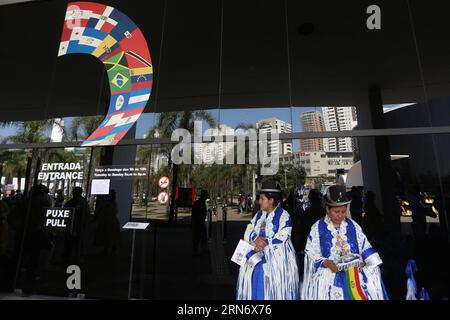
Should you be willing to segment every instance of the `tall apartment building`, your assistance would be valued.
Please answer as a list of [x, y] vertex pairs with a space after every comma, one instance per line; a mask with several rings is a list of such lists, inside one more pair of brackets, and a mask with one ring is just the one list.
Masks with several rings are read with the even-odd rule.
[[[322, 115], [320, 111], [308, 111], [301, 114], [300, 119], [301, 124], [303, 132], [321, 132], [325, 131], [324, 123]], [[301, 152], [316, 152], [323, 151], [323, 139], [305, 139], [301, 141]]]
[[[194, 147], [195, 156], [201, 155], [203, 163], [207, 163], [211, 164], [217, 161], [221, 161], [225, 158], [227, 153], [234, 148], [234, 142], [225, 142], [225, 137], [223, 137], [224, 142], [214, 142], [214, 138], [210, 138], [212, 142], [208, 143], [203, 143], [195, 144]], [[224, 136], [233, 136], [235, 132], [234, 129], [224, 124], [220, 124], [220, 127], [211, 128], [207, 129], [204, 134], [205, 137]]]
[[[353, 129], [355, 122], [354, 118], [356, 114], [353, 107], [323, 107], [322, 111], [324, 122], [325, 131], [350, 131]], [[323, 150], [326, 152], [352, 152], [354, 149], [352, 138], [348, 137], [344, 138], [323, 138]]]
[[[275, 133], [281, 134], [284, 133], [292, 133], [292, 124], [286, 122], [276, 118], [269, 118], [260, 120], [256, 123], [256, 127], [259, 133], [268, 133], [266, 134]], [[293, 150], [292, 142], [285, 142], [278, 140], [270, 140], [268, 150], [268, 155], [276, 154], [280, 155], [291, 154]]]

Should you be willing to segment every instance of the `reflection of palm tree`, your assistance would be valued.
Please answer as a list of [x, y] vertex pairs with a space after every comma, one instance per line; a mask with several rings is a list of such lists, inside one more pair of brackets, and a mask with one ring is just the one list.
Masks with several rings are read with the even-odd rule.
[[[193, 133], [194, 129], [195, 121], [204, 121], [211, 127], [216, 126], [216, 121], [210, 113], [206, 111], [186, 111], [182, 112], [172, 112], [160, 113], [156, 126], [149, 131], [149, 136], [153, 137], [157, 136], [166, 138], [170, 137], [175, 129], [185, 129], [191, 133]], [[178, 179], [179, 165], [172, 163], [171, 153], [172, 145], [166, 145], [161, 148], [161, 151], [166, 155], [169, 160], [169, 167], [171, 164], [173, 177], [169, 221], [173, 221], [175, 213], [175, 195]]]
[[[242, 181], [243, 189], [245, 194], [249, 194], [249, 189], [248, 180], [249, 174], [250, 172], [252, 176], [256, 173], [257, 169], [257, 165], [252, 165], [248, 162], [250, 162], [249, 157], [249, 144], [246, 139], [245, 152], [245, 162], [243, 168], [243, 172]], [[236, 126], [236, 129], [241, 129], [246, 131], [251, 130], [255, 130], [257, 134], [257, 129], [258, 129], [254, 124], [250, 124], [240, 123]], [[262, 126], [266, 124], [265, 122], [261, 122], [259, 126]]]
[[4, 143], [14, 143], [18, 144], [25, 143], [46, 143], [50, 142], [50, 137], [45, 133], [51, 129], [55, 122], [54, 120], [45, 120], [41, 121], [17, 122], [5, 122], [0, 125], [3, 127], [9, 127], [16, 126], [16, 132], [14, 135], [7, 137], [4, 141]]
[[73, 119], [70, 130], [70, 139], [77, 141], [86, 139], [89, 135], [97, 129], [105, 117], [101, 116], [95, 116], [93, 117], [77, 117]]
[[[292, 164], [287, 165], [280, 165], [280, 167], [277, 174], [270, 176], [263, 176], [259, 175], [258, 182], [261, 183], [265, 181], [271, 180], [275, 180], [280, 182], [284, 182], [285, 188], [294, 186], [300, 184], [304, 184], [306, 176], [306, 172], [304, 168], [300, 166], [295, 166]], [[246, 144], [246, 161], [244, 166], [244, 170], [243, 179], [244, 190], [248, 193], [248, 173], [256, 173], [258, 165], [248, 165], [249, 162], [248, 157], [249, 153], [249, 149]], [[255, 125], [251, 124], [240, 123], [236, 128], [237, 129], [249, 130], [250, 129], [258, 130]], [[271, 124], [263, 121], [259, 123], [259, 129], [272, 125]], [[286, 173], [289, 172], [289, 175]]]
[[288, 190], [298, 186], [304, 185], [306, 177], [306, 172], [305, 168], [297, 164], [288, 163], [290, 164], [280, 164], [278, 171], [275, 175], [265, 176], [262, 175], [258, 177], [258, 182], [261, 184], [268, 181], [277, 181], [282, 186], [284, 186], [284, 192], [288, 193]]
[[[57, 122], [54, 120], [44, 120], [40, 121], [16, 122], [4, 122], [0, 125], [3, 127], [9, 127], [16, 126], [16, 133], [8, 137], [4, 140], [4, 143], [14, 143], [18, 144], [31, 143], [35, 144], [42, 143], [46, 143], [50, 142], [50, 138], [47, 133], [53, 126]], [[39, 156], [39, 149], [32, 149], [31, 154], [31, 160], [35, 163]], [[22, 157], [18, 156], [14, 160], [19, 162], [16, 164], [17, 168], [21, 168]], [[29, 175], [33, 177], [33, 174]], [[29, 190], [25, 190], [26, 193]]]
[[[207, 188], [210, 192], [211, 195], [216, 195], [222, 197], [226, 197], [231, 204], [234, 192], [242, 192], [249, 193], [248, 177], [250, 172], [253, 175], [256, 171], [257, 166], [249, 164], [249, 156], [250, 152], [249, 147], [249, 143], [246, 139], [245, 146], [245, 161], [243, 165], [238, 165], [234, 164], [230, 165], [219, 165], [215, 164], [211, 165], [203, 165], [195, 166], [193, 186]], [[241, 123], [236, 126], [236, 130], [241, 129], [246, 131], [251, 129], [256, 130], [255, 124], [249, 124]], [[237, 144], [234, 143], [234, 150], [227, 150], [227, 154], [225, 156], [226, 159], [229, 153], [237, 154]]]
[[[51, 149], [43, 155], [43, 163], [76, 163], [80, 161], [79, 157], [77, 157], [75, 153], [71, 151], [68, 151], [64, 149]], [[62, 184], [63, 188], [66, 186], [65, 194], [70, 194], [72, 189], [75, 186], [71, 183], [67, 183], [67, 186], [64, 180], [54, 181], [52, 192], [54, 194]]]
[[24, 173], [26, 169], [27, 161], [26, 152], [22, 150], [15, 151], [1, 151], [0, 156], [0, 177], [2, 177], [4, 173], [6, 177], [5, 184], [11, 184], [13, 176], [17, 176], [18, 180], [18, 191], [21, 192], [21, 180]]
[[[68, 140], [69, 139], [73, 141], [78, 141], [87, 139], [91, 133], [92, 133], [99, 127], [102, 122], [104, 118], [103, 116], [93, 116], [91, 117], [75, 117], [72, 121], [68, 136]], [[84, 148], [85, 158], [86, 159], [90, 153], [90, 161], [92, 160], [93, 163], [84, 163], [84, 167], [86, 171], [90, 171], [86, 168], [90, 167], [92, 168], [99, 165], [100, 158], [101, 148]], [[85, 172], [85, 176], [89, 179], [88, 172]], [[90, 183], [90, 181], [87, 182]]]
[[[157, 151], [151, 146], [144, 145], [146, 146], [139, 145], [137, 147], [136, 160], [137, 164], [142, 165], [147, 165], [149, 170], [148, 175], [148, 182], [147, 180], [148, 188], [146, 194], [146, 200], [151, 196], [150, 191], [150, 183], [152, 183], [152, 179], [154, 175], [152, 171], [150, 164], [154, 162], [157, 155]], [[145, 182], [141, 179], [137, 179], [135, 182], [135, 189], [139, 197], [139, 204], [142, 205], [143, 203], [143, 198], [145, 186]]]
[[[102, 121], [102, 117], [81, 117], [79, 118], [74, 118], [70, 132], [57, 120], [50, 120], [19, 122], [6, 122], [0, 123], [0, 127], [15, 127], [16, 133], [6, 138], [3, 143], [8, 143], [23, 144], [27, 143], [40, 144], [49, 143], [51, 140], [48, 132], [56, 125], [61, 129], [63, 141], [67, 141], [71, 139], [78, 140], [79, 137], [84, 138], [88, 136], [91, 132], [97, 128], [98, 124]], [[17, 174], [20, 182], [21, 175], [25, 171], [27, 154], [23, 151], [4, 151], [0, 156], [0, 171], [2, 171], [3, 164], [5, 164], [5, 172]], [[35, 148], [31, 150], [31, 157], [32, 163], [36, 163], [39, 156], [44, 161], [71, 162], [76, 160], [73, 152], [69, 152], [61, 149], [50, 149], [40, 150]], [[30, 177], [35, 176], [31, 172]], [[37, 168], [31, 171], [40, 169]]]

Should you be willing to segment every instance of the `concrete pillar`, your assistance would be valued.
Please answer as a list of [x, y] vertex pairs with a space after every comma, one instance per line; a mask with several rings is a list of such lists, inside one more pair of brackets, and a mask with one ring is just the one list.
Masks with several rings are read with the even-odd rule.
[[[389, 231], [400, 232], [400, 209], [396, 199], [395, 200], [394, 177], [392, 169], [388, 137], [363, 137], [358, 139], [359, 150], [363, 173], [364, 191], [372, 191], [375, 193], [377, 206], [384, 215], [386, 226]], [[381, 91], [379, 87], [373, 87], [368, 90], [368, 95], [360, 99], [357, 107], [358, 117], [358, 127], [361, 129], [385, 129], [383, 106]]]

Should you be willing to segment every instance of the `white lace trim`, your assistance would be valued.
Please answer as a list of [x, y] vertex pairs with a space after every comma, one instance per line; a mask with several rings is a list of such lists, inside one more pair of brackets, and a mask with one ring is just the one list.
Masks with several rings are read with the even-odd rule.
[[[265, 217], [266, 225], [265, 229], [266, 235], [266, 237], [271, 238], [273, 238], [275, 234], [273, 230], [273, 224], [272, 222], [275, 215], [275, 211], [279, 208], [278, 207], [269, 213], [262, 211], [263, 213], [262, 217], [258, 220], [257, 225], [256, 227], [255, 225], [255, 232], [259, 233], [260, 230], [263, 217]], [[284, 227], [289, 218], [289, 216], [285, 214], [281, 214], [283, 215], [280, 217], [279, 226], [279, 232]]]
[[332, 246], [330, 249], [330, 255], [329, 259], [336, 261], [339, 256], [340, 249], [337, 244], [338, 236], [339, 233], [341, 237], [343, 241], [345, 241], [349, 246], [347, 235], [347, 228], [348, 224], [346, 220], [342, 221], [342, 222], [339, 228], [339, 232], [337, 230], [328, 215], [326, 215], [324, 219], [325, 223], [327, 224], [327, 228], [330, 232], [333, 238], [332, 239]]

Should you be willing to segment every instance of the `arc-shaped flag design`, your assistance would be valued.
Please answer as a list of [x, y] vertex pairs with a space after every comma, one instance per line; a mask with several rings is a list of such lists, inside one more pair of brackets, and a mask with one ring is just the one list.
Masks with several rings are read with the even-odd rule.
[[76, 53], [93, 55], [102, 61], [107, 71], [111, 92], [110, 104], [107, 115], [99, 127], [83, 142], [82, 146], [109, 146], [116, 145], [134, 125], [144, 110], [151, 95], [153, 80], [153, 67], [151, 57], [146, 40], [141, 31], [132, 20], [120, 11], [107, 5], [91, 2], [73, 2], [68, 4], [59, 51], [59, 56]]

